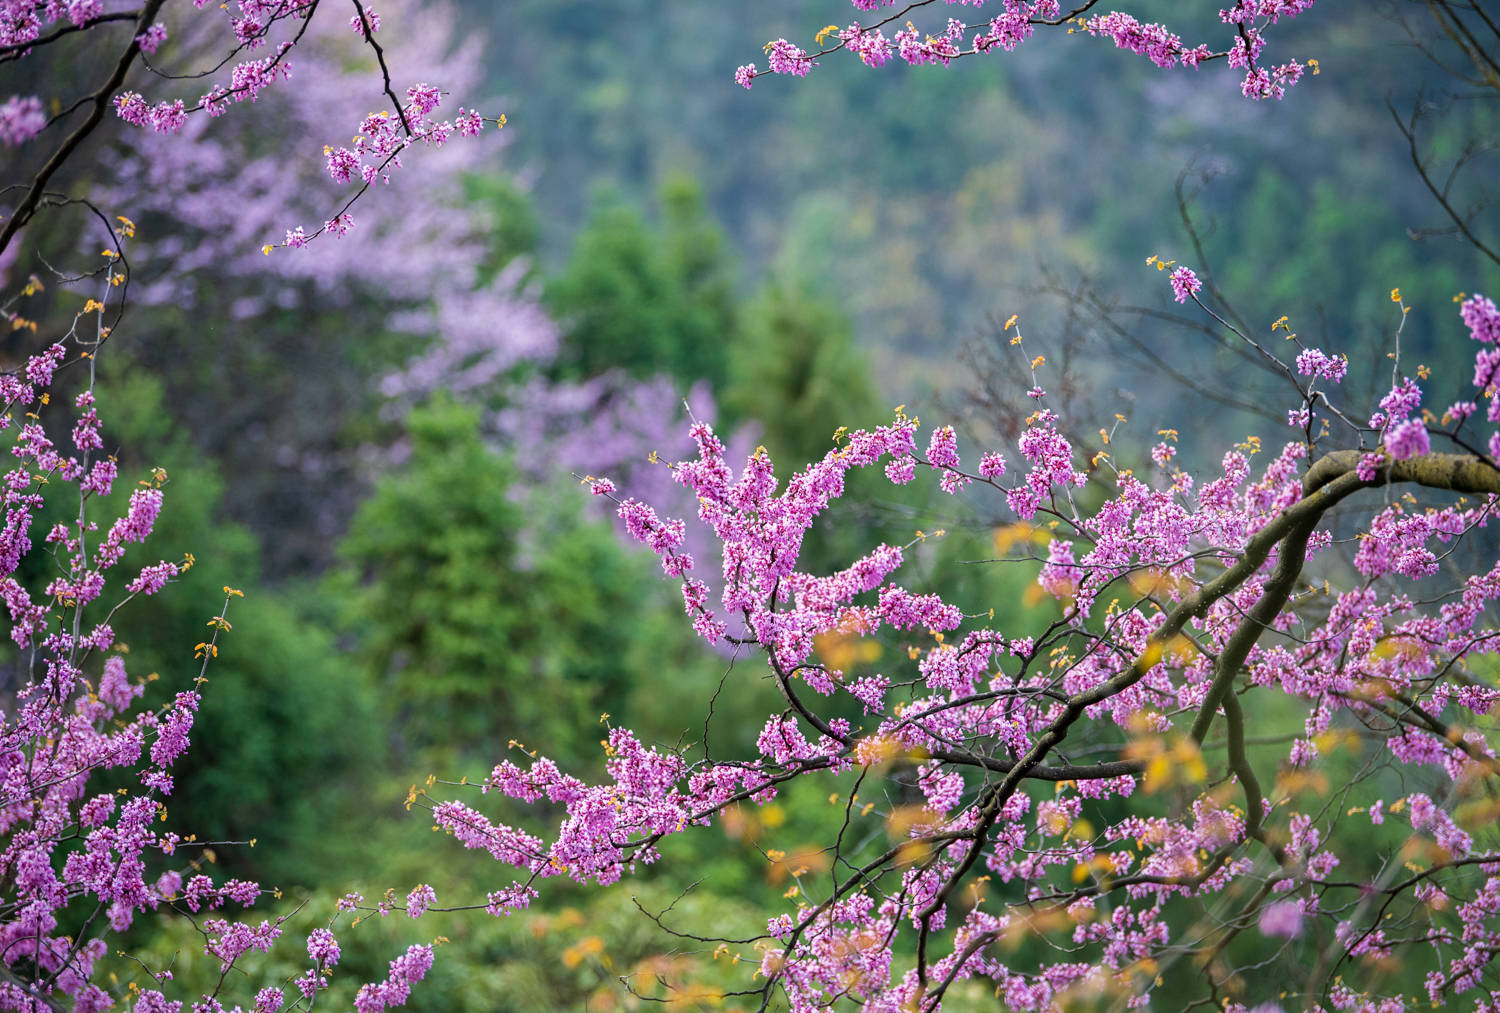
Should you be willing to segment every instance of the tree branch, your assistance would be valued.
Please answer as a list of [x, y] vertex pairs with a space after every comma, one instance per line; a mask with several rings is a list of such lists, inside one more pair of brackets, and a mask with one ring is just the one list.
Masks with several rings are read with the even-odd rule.
[[102, 23], [138, 19], [140, 15], [140, 11], [124, 11], [101, 14], [80, 25], [68, 23], [46, 36], [42, 36], [28, 43], [19, 43], [0, 47], [0, 63], [18, 59], [35, 48], [49, 44], [67, 35], [86, 30]]
[[63, 142], [33, 179], [27, 192], [0, 232], [0, 253], [4, 252], [21, 227], [28, 223], [50, 180], [88, 136], [99, 126], [114, 94], [123, 83], [133, 62], [140, 51], [138, 36], [146, 32], [166, 0], [146, 0], [136, 21], [136, 31], [106, 80], [88, 99], [92, 106], [87, 117]]

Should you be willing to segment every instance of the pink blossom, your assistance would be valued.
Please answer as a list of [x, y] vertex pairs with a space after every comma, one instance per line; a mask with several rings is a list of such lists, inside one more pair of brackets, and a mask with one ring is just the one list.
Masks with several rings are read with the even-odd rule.
[[1430, 451], [1430, 441], [1426, 426], [1420, 419], [1409, 419], [1394, 426], [1386, 432], [1384, 439], [1385, 447], [1394, 460], [1404, 460]]
[[147, 29], [147, 31], [137, 36], [136, 40], [142, 51], [148, 54], [154, 54], [167, 37], [168, 33], [165, 25], [160, 22], [156, 22]]
[[[814, 60], [803, 50], [783, 38], [768, 44], [766, 51], [771, 72], [778, 74], [788, 74], [794, 76], [805, 76], [814, 64]], [[746, 84], [737, 73], [736, 79], [742, 84]]]
[[1179, 266], [1170, 274], [1170, 280], [1176, 302], [1183, 303], [1187, 301], [1190, 296], [1195, 296], [1197, 292], [1201, 290], [1202, 284], [1193, 271], [1185, 266]]
[[412, 890], [407, 897], [406, 908], [408, 916], [414, 919], [419, 918], [435, 900], [435, 891], [429, 884], [421, 884]]
[[1298, 371], [1305, 376], [1317, 376], [1338, 382], [1347, 374], [1348, 360], [1346, 356], [1330, 356], [1318, 349], [1306, 349], [1297, 356], [1296, 363]]
[[1259, 929], [1263, 935], [1273, 937], [1298, 938], [1302, 933], [1303, 912], [1301, 903], [1293, 901], [1282, 901], [1269, 904], [1262, 908], [1259, 917]]
[[349, 24], [350, 28], [355, 34], [363, 36], [367, 31], [372, 34], [379, 31], [381, 26], [381, 19], [379, 14], [372, 8], [366, 5], [363, 17], [357, 14], [350, 19]]
[[25, 143], [41, 131], [47, 122], [40, 99], [34, 96], [11, 96], [0, 107], [0, 144], [15, 146]]

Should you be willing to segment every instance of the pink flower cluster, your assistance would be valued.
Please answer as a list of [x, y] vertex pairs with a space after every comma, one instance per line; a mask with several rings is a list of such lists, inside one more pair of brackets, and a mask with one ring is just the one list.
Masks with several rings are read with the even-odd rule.
[[361, 987], [355, 997], [354, 1006], [357, 1013], [379, 1013], [384, 1010], [403, 1006], [410, 996], [411, 986], [423, 979], [433, 963], [433, 951], [431, 946], [415, 945], [409, 948], [406, 953], [390, 962], [389, 975], [384, 982], [367, 984]]
[[[1231, 8], [1219, 10], [1220, 22], [1234, 29], [1225, 49], [1215, 50], [1207, 44], [1185, 45], [1179, 36], [1161, 24], [1144, 22], [1126, 12], [1114, 11], [1085, 18], [1074, 17], [1094, 5], [1086, 4], [1064, 17], [1059, 0], [999, 0], [1000, 12], [976, 26], [950, 17], [941, 29], [921, 28], [909, 21], [887, 39], [881, 27], [927, 5], [928, 0], [908, 1], [902, 10], [866, 24], [856, 22], [837, 32], [835, 43], [816, 54], [809, 54], [782, 38], [766, 46], [772, 72], [804, 76], [815, 63], [815, 56], [842, 49], [854, 54], [864, 65], [879, 69], [894, 54], [910, 65], [949, 65], [954, 58], [996, 51], [1010, 52], [1031, 37], [1038, 26], [1053, 27], [1076, 23], [1089, 35], [1110, 39], [1117, 47], [1146, 57], [1159, 68], [1198, 67], [1206, 62], [1224, 58], [1231, 68], [1245, 70], [1240, 93], [1251, 99], [1281, 98], [1304, 74], [1304, 64], [1294, 61], [1268, 67], [1260, 63], [1267, 28], [1284, 18], [1293, 18], [1309, 9], [1316, 0], [1238, 0]], [[855, 9], [868, 14], [896, 4], [895, 0], [851, 0]], [[734, 79], [748, 89], [758, 73], [754, 64], [739, 66]], [[986, 0], [944, 0], [949, 5], [983, 7]]]
[[[307, 20], [319, 15], [317, 0], [241, 0], [218, 6], [227, 22], [231, 56], [207, 72], [166, 75], [180, 80], [208, 76], [212, 83], [201, 95], [153, 98], [134, 90], [120, 90], [110, 98], [116, 114], [127, 123], [163, 134], [179, 134], [194, 113], [221, 116], [237, 104], [256, 101], [268, 89], [292, 77], [294, 50], [305, 34]], [[487, 118], [477, 111], [461, 108], [450, 121], [432, 117], [442, 95], [437, 87], [420, 83], [408, 89], [404, 101], [391, 92], [391, 108], [364, 120], [351, 148], [326, 149], [328, 172], [339, 182], [357, 181], [362, 187], [390, 177], [390, 171], [400, 166], [400, 152], [416, 142], [438, 148], [454, 136], [473, 137], [482, 133]], [[48, 0], [44, 4], [20, 0], [0, 0], [0, 48], [19, 49], [21, 59], [31, 55], [26, 45], [38, 41], [47, 25], [64, 20], [81, 29], [106, 16], [103, 0]], [[39, 97], [13, 95], [0, 102], [0, 146], [29, 143], [47, 124]], [[344, 236], [354, 224], [348, 208], [359, 193], [311, 234], [299, 228], [288, 230], [283, 245], [297, 249], [326, 231]], [[138, 33], [122, 56], [127, 62], [138, 53], [156, 54], [167, 38], [167, 26], [157, 21]], [[350, 27], [376, 48], [373, 36], [382, 27], [379, 13], [367, 8], [350, 20]], [[790, 51], [773, 55], [773, 63], [787, 72], [804, 73]], [[231, 63], [235, 56], [263, 51]], [[193, 0], [201, 9], [209, 0]], [[112, 11], [107, 16], [114, 21], [120, 12]]]
[[[73, 457], [59, 452], [38, 420], [47, 390], [68, 353], [61, 343], [32, 356], [17, 370], [0, 376], [0, 428], [12, 428], [15, 467], [3, 476], [5, 528], [0, 533], [0, 597], [11, 620], [10, 638], [34, 659], [0, 710], [0, 863], [6, 874], [0, 905], [0, 959], [8, 975], [0, 988], [0, 1007], [33, 1013], [66, 1004], [83, 1013], [99, 1013], [117, 1002], [94, 978], [112, 937], [130, 930], [139, 915], [167, 908], [190, 914], [216, 912], [202, 921], [205, 949], [227, 976], [251, 953], [269, 951], [283, 932], [283, 918], [241, 922], [221, 913], [229, 905], [251, 907], [266, 892], [254, 881], [218, 881], [195, 871], [204, 842], [168, 829], [165, 801], [176, 790], [172, 770], [187, 750], [202, 698], [195, 688], [179, 691], [154, 709], [138, 710], [145, 682], [130, 678], [105, 618], [114, 610], [93, 610], [129, 546], [147, 540], [163, 506], [162, 490], [152, 485], [134, 490], [124, 511], [96, 543], [89, 507], [109, 491], [117, 470], [113, 461], [90, 459], [102, 446], [95, 394], [88, 388], [73, 401]], [[60, 569], [38, 602], [16, 576], [33, 550], [32, 529], [46, 483], [55, 495], [75, 485], [75, 520], [55, 524], [43, 541], [50, 569]], [[364, 1010], [398, 1006], [431, 964], [431, 949], [417, 946], [392, 964], [390, 978], [361, 992]], [[313, 966], [295, 982], [305, 1000], [328, 987], [327, 973], [339, 960], [339, 946], [330, 929], [318, 929], [306, 941]], [[132, 594], [154, 594], [181, 571], [177, 563], [146, 565], [124, 588]], [[172, 976], [166, 971], [134, 999], [134, 1010], [180, 1013], [185, 1004], [159, 990]], [[268, 987], [256, 993], [252, 1006], [260, 1013], [275, 1013], [286, 1006], [282, 990]], [[216, 991], [193, 1000], [193, 1011], [225, 1013]], [[431, 888], [417, 888], [407, 906], [416, 916], [432, 901]], [[96, 679], [83, 666], [94, 655], [105, 655]], [[11, 413], [24, 408], [30, 420], [16, 431]], [[106, 771], [111, 785], [98, 784]]]
[[1331, 356], [1318, 349], [1311, 348], [1303, 351], [1297, 356], [1296, 365], [1298, 370], [1302, 375], [1323, 378], [1338, 382], [1347, 374], [1348, 362], [1347, 355]]
[[30, 140], [46, 125], [46, 117], [43, 111], [40, 99], [34, 96], [12, 96], [0, 105], [0, 144], [15, 146]]
[[[481, 132], [485, 121], [481, 113], [460, 107], [453, 120], [439, 120], [432, 116], [441, 102], [441, 92], [433, 85], [417, 84], [407, 89], [407, 101], [393, 112], [384, 110], [365, 116], [350, 147], [324, 147], [327, 172], [336, 184], [360, 183], [365, 188], [377, 182], [390, 182], [392, 170], [401, 167], [401, 157], [406, 149], [419, 142], [433, 148], [441, 147], [455, 135], [472, 138]], [[319, 229], [342, 237], [353, 227], [353, 219], [344, 211]], [[311, 238], [299, 227], [288, 232], [284, 245], [293, 249], [305, 246]]]
[[1179, 37], [1161, 25], [1141, 23], [1131, 15], [1119, 11], [1089, 18], [1086, 25], [1089, 34], [1107, 36], [1113, 40], [1117, 47], [1147, 57], [1159, 68], [1167, 69], [1176, 66], [1179, 62], [1188, 67], [1197, 67], [1199, 63], [1210, 57], [1209, 47], [1205, 45], [1190, 48], [1184, 47]]
[[[1175, 468], [1153, 482], [1121, 470], [1072, 501], [1085, 480], [1051, 410], [1038, 407], [1016, 443], [1029, 470], [1009, 487], [999, 451], [981, 453], [978, 475], [964, 472], [954, 429], [937, 427], [919, 452], [916, 421], [898, 413], [892, 424], [842, 437], [836, 450], [782, 481], [764, 450], [733, 467], [709, 426], [693, 425], [698, 457], [671, 466], [722, 551], [722, 589], [713, 602], [682, 550], [684, 528], [633, 498], [619, 507], [627, 531], [661, 557], [704, 637], [758, 647], [787, 707], [768, 716], [749, 759], [692, 763], [613, 727], [606, 744], [609, 781], [591, 786], [542, 759], [497, 765], [482, 789], [564, 813], [550, 838], [500, 824], [458, 801], [436, 807], [438, 826], [516, 869], [516, 882], [489, 897], [497, 915], [529, 904], [541, 879], [560, 875], [603, 884], [656, 857], [660, 838], [708, 823], [727, 806], [771, 801], [783, 783], [818, 773], [860, 772], [863, 810], [850, 801], [828, 877], [799, 881], [796, 906], [768, 918], [758, 970], [797, 1009], [824, 1009], [851, 994], [869, 1009], [936, 1008], [951, 983], [985, 977], [1010, 1009], [1047, 1010], [1107, 994], [1129, 1008], [1147, 1008], [1160, 981], [1131, 969], [1199, 946], [1197, 910], [1220, 907], [1273, 943], [1310, 936], [1333, 941], [1348, 964], [1324, 1011], [1386, 1009], [1362, 970], [1408, 946], [1379, 915], [1393, 906], [1421, 923], [1444, 968], [1426, 983], [1435, 1004], [1482, 991], [1500, 947], [1500, 855], [1476, 832], [1461, 791], [1369, 798], [1376, 782], [1347, 786], [1364, 806], [1328, 805], [1324, 789], [1297, 787], [1332, 749], [1357, 748], [1374, 763], [1466, 786], [1500, 771], [1486, 718], [1500, 701], [1500, 688], [1452, 673], [1500, 654], [1500, 561], [1456, 577], [1440, 563], [1500, 508], [1499, 485], [1473, 456], [1421, 471], [1433, 435], [1421, 418], [1422, 389], [1404, 379], [1383, 398], [1374, 423], [1385, 450], [1324, 453], [1316, 440], [1294, 440], [1253, 468], [1254, 443], [1226, 453], [1217, 472], [1198, 477], [1176, 468], [1169, 441], [1160, 456]], [[826, 576], [799, 569], [803, 537], [842, 497], [852, 469], [882, 467], [897, 484], [934, 470], [943, 488], [999, 492], [1014, 516], [995, 541], [1011, 565], [1028, 566], [1057, 609], [1029, 636], [1009, 636], [943, 598], [895, 582], [907, 551], [885, 544]], [[1343, 821], [1362, 811], [1377, 825], [1404, 811], [1411, 835], [1379, 860], [1398, 868], [1396, 854], [1428, 856], [1419, 873], [1370, 885], [1347, 870], [1373, 844]], [[1256, 707], [1282, 700], [1306, 716], [1296, 739], [1250, 754], [1242, 746]], [[823, 645], [849, 637], [878, 638], [902, 660], [842, 671]], [[1474, 496], [1431, 506], [1369, 492], [1332, 526], [1324, 512], [1388, 481]], [[1476, 295], [1462, 309], [1484, 357], [1500, 336], [1500, 313]], [[1355, 580], [1335, 565], [1321, 591], [1308, 569], [1349, 529]], [[1322, 379], [1341, 379], [1346, 361], [1306, 349], [1295, 368]], [[1170, 793], [1152, 817], [1119, 805], [1139, 793]], [[1257, 779], [1280, 769], [1274, 797]], [[886, 826], [855, 823], [873, 807]], [[1052, 946], [1009, 945], [1034, 935]], [[1006, 884], [992, 902], [984, 884]]]
[[1183, 266], [1179, 266], [1170, 274], [1170, 281], [1176, 302], [1184, 303], [1202, 289], [1201, 282], [1190, 268]]
[[43, 3], [32, 0], [0, 0], [0, 48], [23, 47], [40, 39], [44, 28], [63, 21], [73, 28], [84, 28], [105, 14], [104, 0], [47, 0]]

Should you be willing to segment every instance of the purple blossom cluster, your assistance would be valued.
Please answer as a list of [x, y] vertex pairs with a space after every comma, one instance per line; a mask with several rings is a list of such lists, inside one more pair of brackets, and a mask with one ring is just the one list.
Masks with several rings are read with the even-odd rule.
[[47, 124], [40, 99], [34, 96], [11, 96], [0, 107], [0, 144], [15, 146], [22, 144], [34, 137]]
[[[120, 90], [108, 98], [121, 121], [162, 134], [182, 134], [198, 113], [217, 119], [237, 104], [256, 103], [292, 76], [311, 21], [319, 16], [317, 0], [238, 0], [233, 4], [215, 4], [225, 20], [207, 33], [202, 22], [185, 29], [179, 55], [200, 56], [203, 48], [215, 48], [220, 55], [208, 58], [208, 72], [164, 75], [177, 80], [209, 79], [207, 90], [195, 96], [171, 95], [152, 99], [138, 91]], [[325, 232], [344, 236], [353, 225], [348, 208], [374, 181], [388, 182], [401, 163], [401, 154], [415, 143], [438, 149], [453, 137], [475, 137], [483, 131], [487, 118], [472, 109], [459, 108], [452, 120], [434, 116], [443, 95], [438, 88], [428, 84], [411, 85], [401, 100], [387, 83], [391, 107], [362, 117], [352, 146], [325, 148], [327, 171], [335, 181], [361, 187], [341, 208], [310, 233], [298, 226], [285, 231], [283, 246], [298, 248]], [[0, 0], [0, 48], [31, 58], [33, 42], [39, 47], [72, 30], [90, 30], [104, 21], [119, 20], [121, 11], [106, 11], [103, 0]], [[0, 103], [0, 144], [15, 146], [31, 142], [47, 122], [39, 97], [14, 95]], [[170, 34], [165, 22], [144, 20], [121, 58], [125, 67], [139, 54], [156, 55]], [[378, 12], [363, 9], [349, 22], [361, 44], [369, 44], [389, 79], [383, 50], [373, 39], [383, 20]], [[143, 19], [160, 7], [158, 3], [139, 13]], [[44, 37], [43, 30], [56, 24], [65, 26]], [[181, 143], [196, 144], [197, 135], [189, 134]], [[194, 0], [195, 7], [204, 8], [209, 0]], [[230, 56], [220, 58], [226, 43]], [[326, 128], [327, 112], [319, 125]]]
[[[0, 985], [0, 1009], [44, 1013], [65, 1003], [84, 1013], [120, 1008], [181, 1013], [187, 1001], [166, 996], [171, 971], [154, 972], [152, 986], [129, 997], [113, 994], [99, 973], [99, 962], [141, 915], [168, 910], [203, 917], [204, 954], [215, 959], [226, 979], [250, 954], [269, 952], [284, 931], [284, 917], [245, 922], [228, 916], [229, 907], [249, 908], [269, 892], [251, 880], [216, 880], [197, 871], [206, 842], [168, 828], [166, 802], [176, 789], [172, 770], [187, 751], [201, 702], [200, 679], [153, 708], [140, 708], [146, 681], [130, 677], [108, 620], [124, 602], [103, 608], [108, 580], [124, 561], [128, 547], [148, 540], [163, 507], [163, 492], [155, 482], [133, 490], [122, 514], [109, 523], [102, 538], [90, 511], [111, 489], [118, 467], [107, 458], [96, 460], [102, 424], [91, 385], [73, 400], [72, 454], [54, 445], [41, 421], [54, 378], [63, 365], [84, 361], [56, 343], [0, 377], [0, 430], [9, 431], [13, 467], [3, 475], [5, 527], [0, 534], [0, 597], [11, 620], [10, 637], [22, 649], [21, 681], [0, 707], [0, 959], [7, 973]], [[362, 1011], [400, 1006], [431, 964], [431, 948], [414, 947], [392, 964], [389, 979], [360, 990]], [[326, 989], [340, 949], [330, 929], [317, 929], [306, 940], [313, 966], [295, 982], [304, 1002]], [[50, 497], [76, 495], [74, 520], [56, 523], [36, 545], [32, 533], [46, 486]], [[144, 567], [124, 585], [129, 597], [158, 593], [184, 566], [164, 561]], [[46, 552], [53, 576], [39, 601], [19, 578], [30, 555]], [[283, 989], [262, 988], [250, 1006], [259, 1013], [289, 1009]], [[191, 1001], [194, 1013], [225, 1013], [218, 988]], [[415, 918], [433, 899], [430, 887], [418, 887], [407, 906]], [[216, 653], [217, 632], [197, 648], [205, 666]], [[223, 613], [208, 625], [227, 630]]]
[[1159, 68], [1169, 69], [1179, 64], [1193, 68], [1210, 56], [1210, 49], [1205, 45], [1189, 48], [1184, 47], [1179, 36], [1157, 23], [1142, 23], [1132, 16], [1122, 12], [1112, 12], [1087, 19], [1087, 29], [1090, 34], [1107, 36], [1113, 40], [1117, 47], [1147, 57]]
[[[928, 5], [931, 0], [850, 0], [858, 12], [881, 13], [871, 24], [857, 22], [837, 31], [833, 25], [817, 35], [818, 51], [809, 52], [782, 38], [766, 45], [770, 68], [759, 72], [753, 63], [740, 66], [733, 77], [747, 90], [762, 72], [805, 76], [820, 56], [845, 49], [867, 66], [880, 69], [895, 55], [908, 65], [948, 65], [956, 58], [995, 51], [1010, 52], [1033, 35], [1036, 28], [1069, 25], [1068, 32], [1081, 31], [1113, 41], [1116, 47], [1146, 57], [1159, 68], [1194, 67], [1223, 58], [1229, 67], [1244, 71], [1240, 92], [1249, 99], [1279, 99], [1302, 78], [1306, 66], [1295, 60], [1267, 67], [1261, 60], [1266, 30], [1284, 18], [1293, 18], [1311, 8], [1316, 0], [1237, 0], [1230, 8], [1218, 10], [1219, 21], [1232, 30], [1226, 48], [1216, 50], [1206, 43], [1189, 45], [1162, 24], [1144, 22], [1128, 12], [1114, 11], [1085, 18], [1077, 16], [1094, 5], [1086, 4], [1065, 16], [1059, 0], [992, 0], [988, 5], [1001, 11], [973, 24], [950, 17], [941, 29], [922, 29], [909, 20], [889, 38], [883, 28]], [[946, 4], [978, 9], [987, 6], [985, 0], [945, 0]], [[900, 7], [895, 13], [883, 13], [885, 7]]]
[[[285, 58], [292, 48], [292, 42], [282, 42], [274, 56], [242, 61], [231, 68], [229, 85], [215, 85], [190, 107], [181, 99], [164, 99], [152, 104], [139, 92], [123, 91], [114, 98], [114, 107], [119, 117], [126, 122], [139, 127], [147, 127], [159, 133], [174, 134], [181, 130], [192, 112], [206, 112], [211, 118], [223, 115], [233, 103], [256, 101], [264, 90], [276, 83], [291, 78], [291, 62]], [[265, 35], [263, 30], [244, 44], [252, 47], [264, 41]], [[158, 44], [165, 39], [165, 28], [151, 37]], [[301, 7], [301, 3], [289, 0], [294, 6]]]
[[1201, 282], [1190, 268], [1183, 266], [1179, 266], [1170, 274], [1170, 281], [1174, 294], [1175, 301], [1179, 303], [1185, 303], [1190, 297], [1194, 297], [1201, 288]]
[[1348, 363], [1347, 356], [1331, 356], [1316, 348], [1304, 349], [1297, 357], [1296, 364], [1299, 373], [1304, 376], [1312, 376], [1339, 382], [1347, 375]]
[[[1107, 996], [1130, 1008], [1148, 1007], [1161, 979], [1131, 969], [1195, 948], [1202, 926], [1180, 912], [1214, 905], [1274, 945], [1311, 936], [1331, 940], [1350, 964], [1338, 986], [1309, 1010], [1396, 1010], [1373, 968], [1405, 946], [1362, 901], [1376, 892], [1421, 911], [1443, 970], [1428, 977], [1426, 999], [1440, 1005], [1465, 997], [1483, 1005], [1500, 938], [1500, 854], [1483, 845], [1464, 789], [1500, 772], [1488, 723], [1500, 689], [1450, 674], [1497, 654], [1500, 563], [1490, 561], [1439, 594], [1425, 589], [1444, 574], [1439, 560], [1491, 519], [1500, 499], [1493, 461], [1433, 452], [1418, 385], [1403, 379], [1383, 399], [1372, 427], [1384, 450], [1324, 452], [1314, 441], [1294, 440], [1254, 467], [1255, 444], [1228, 451], [1214, 474], [1097, 472], [1084, 512], [1071, 493], [1088, 483], [1053, 412], [1039, 407], [1016, 442], [1027, 472], [1009, 479], [999, 450], [981, 451], [978, 473], [965, 472], [955, 429], [936, 427], [920, 452], [917, 422], [899, 412], [889, 425], [849, 434], [824, 458], [782, 480], [763, 449], [733, 468], [723, 442], [701, 421], [690, 428], [698, 455], [671, 468], [720, 550], [717, 594], [698, 579], [684, 526], [636, 498], [619, 504], [626, 531], [661, 557], [702, 637], [758, 648], [787, 706], [766, 719], [750, 759], [692, 762], [613, 727], [606, 742], [608, 780], [590, 785], [538, 756], [525, 767], [502, 761], [480, 789], [563, 814], [553, 835], [501, 824], [462, 802], [441, 802], [433, 812], [440, 828], [513, 868], [516, 880], [489, 897], [494, 915], [527, 906], [542, 879], [563, 875], [604, 885], [657, 858], [660, 839], [708, 823], [729, 805], [769, 803], [787, 782], [817, 773], [860, 773], [863, 797], [881, 797], [868, 783], [894, 778], [920, 801], [883, 808], [890, 849], [834, 854], [847, 870], [814, 896], [800, 881], [794, 907], [769, 917], [756, 964], [765, 989], [780, 988], [792, 1010], [828, 1010], [847, 997], [870, 1009], [938, 1009], [949, 986], [971, 977], [991, 981], [1009, 1009], [1046, 1011]], [[1015, 565], [1033, 565], [1039, 591], [1057, 602], [1057, 617], [1036, 635], [1010, 635], [940, 597], [897, 582], [907, 549], [881, 544], [843, 570], [822, 576], [798, 569], [804, 534], [842, 497], [852, 470], [882, 467], [898, 485], [935, 471], [942, 487], [999, 494], [1014, 516]], [[1355, 579], [1307, 609], [1294, 592], [1311, 580], [1304, 569], [1336, 542], [1324, 514], [1363, 491], [1393, 483], [1473, 496], [1420, 510], [1405, 496], [1353, 509]], [[1453, 791], [1383, 793], [1346, 813], [1300, 782], [1353, 736], [1369, 762], [1445, 781]], [[1359, 811], [1379, 825], [1402, 813], [1410, 831], [1400, 854], [1436, 856], [1410, 879], [1363, 882], [1347, 871], [1369, 842], [1342, 822]], [[1256, 776], [1266, 757], [1243, 751], [1249, 700], [1275, 694], [1297, 702], [1307, 717], [1300, 733], [1282, 744], [1274, 793]], [[841, 670], [821, 647], [830, 635], [906, 644], [909, 672]], [[1484, 357], [1500, 333], [1492, 304], [1475, 296], [1462, 309]], [[1339, 380], [1346, 362], [1313, 349], [1298, 358], [1300, 374]], [[1170, 791], [1169, 815], [1150, 816], [1099, 803]], [[856, 727], [833, 706], [847, 693], [865, 720]], [[1013, 884], [1009, 900], [986, 900], [984, 882]], [[1012, 943], [1036, 935], [1056, 946], [1026, 952]], [[594, 480], [595, 494], [614, 495], [614, 483]]]
[[354, 1006], [357, 1013], [379, 1013], [384, 1010], [404, 1006], [410, 996], [411, 986], [422, 980], [434, 961], [432, 946], [412, 945], [406, 953], [390, 962], [389, 975], [384, 982], [367, 984], [361, 987], [355, 997]]
[[[391, 169], [401, 167], [400, 155], [417, 141], [434, 148], [440, 147], [455, 135], [470, 137], [478, 135], [483, 128], [483, 117], [477, 112], [460, 107], [454, 120], [438, 120], [432, 115], [441, 103], [441, 91], [426, 83], [411, 86], [406, 93], [407, 102], [392, 112], [386, 109], [365, 116], [359, 126], [351, 147], [326, 147], [324, 151], [328, 175], [337, 184], [389, 182]], [[287, 246], [301, 246], [306, 244], [304, 239], [296, 243], [288, 241]]]
[[38, 40], [44, 29], [58, 23], [65, 23], [76, 29], [85, 28], [105, 14], [104, 0], [46, 0], [42, 3], [31, 0], [6, 0], [0, 7], [0, 47], [23, 47]]

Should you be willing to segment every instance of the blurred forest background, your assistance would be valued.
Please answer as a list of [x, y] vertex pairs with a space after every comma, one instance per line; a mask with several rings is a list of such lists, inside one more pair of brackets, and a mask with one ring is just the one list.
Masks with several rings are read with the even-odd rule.
[[[1401, 317], [1388, 292], [1404, 294], [1403, 362], [1429, 365], [1438, 389], [1466, 384], [1454, 294], [1498, 288], [1500, 268], [1458, 237], [1414, 170], [1401, 121], [1419, 109], [1418, 146], [1442, 174], [1471, 141], [1480, 147], [1455, 183], [1454, 204], [1481, 210], [1495, 172], [1500, 105], [1454, 99], [1456, 80], [1413, 43], [1441, 44], [1420, 4], [1320, 5], [1271, 33], [1280, 58], [1318, 59], [1319, 70], [1277, 104], [1241, 100], [1235, 70], [1164, 73], [1096, 38], [1046, 32], [1012, 54], [963, 60], [947, 70], [867, 69], [840, 53], [803, 81], [762, 78], [748, 94], [730, 76], [778, 35], [808, 46], [818, 28], [852, 17], [844, 0], [520, 0], [392, 1], [380, 6], [398, 86], [431, 79], [510, 124], [483, 145], [452, 144], [361, 205], [351, 237], [262, 257], [295, 206], [319, 222], [333, 199], [316, 154], [332, 129], [382, 102], [369, 52], [336, 21], [298, 49], [294, 87], [268, 90], [252, 114], [192, 123], [190, 144], [116, 128], [75, 181], [139, 225], [129, 248], [133, 309], [103, 358], [105, 420], [126, 476], [165, 467], [171, 482], [151, 558], [193, 553], [194, 569], [121, 627], [131, 672], [179, 686], [224, 583], [243, 588], [171, 814], [202, 833], [256, 844], [217, 850], [216, 862], [306, 898], [309, 925], [350, 888], [372, 897], [431, 881], [441, 906], [482, 903], [497, 870], [433, 836], [406, 792], [429, 777], [476, 780], [514, 750], [539, 750], [586, 773], [601, 765], [602, 718], [715, 757], [745, 752], [777, 704], [756, 660], [711, 653], [694, 641], [675, 594], [576, 479], [603, 473], [668, 512], [691, 513], [661, 464], [687, 455], [683, 400], [745, 451], [764, 444], [786, 473], [829, 449], [834, 428], [882, 422], [892, 406], [961, 422], [966, 451], [1014, 432], [1024, 389], [1000, 322], [1019, 313], [1029, 352], [1048, 356], [1043, 379], [1080, 422], [1127, 416], [1120, 442], [1143, 449], [1166, 426], [1181, 431], [1181, 461], [1198, 465], [1249, 434], [1280, 442], [1285, 423], [1258, 413], [1256, 380], [1222, 338], [1179, 316], [1151, 254], [1211, 269], [1219, 289], [1258, 334], [1279, 318], [1357, 363], [1347, 387], [1374, 390]], [[799, 867], [818, 871], [817, 829], [850, 786], [834, 780], [671, 843], [661, 865], [602, 893], [553, 883], [526, 917], [453, 917], [421, 1010], [610, 1010], [640, 1005], [615, 979], [686, 1009], [735, 1008], [712, 988], [746, 978], [727, 956], [670, 936], [637, 909], [674, 908], [664, 924], [754, 935]], [[825, 570], [881, 539], [907, 542], [918, 527], [949, 532], [921, 546], [914, 577], [1007, 628], [1050, 615], [1024, 574], [957, 564], [991, 556], [1000, 504], [893, 489], [882, 479], [861, 492], [866, 510], [837, 512], [808, 553]], [[57, 216], [30, 230], [11, 279], [96, 249], [85, 222]], [[349, 983], [380, 975], [390, 943], [415, 931], [400, 913], [350, 934]], [[174, 960], [178, 981], [210, 973], [186, 924], [142, 932], [137, 952]], [[1135, 5], [1188, 38], [1211, 37], [1217, 11], [1164, 2]], [[828, 641], [819, 648], [856, 672], [908, 650]], [[189, 22], [156, 63], [186, 69], [208, 60]], [[58, 317], [75, 312], [73, 292], [48, 288]]]

